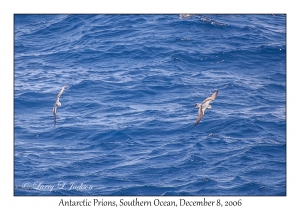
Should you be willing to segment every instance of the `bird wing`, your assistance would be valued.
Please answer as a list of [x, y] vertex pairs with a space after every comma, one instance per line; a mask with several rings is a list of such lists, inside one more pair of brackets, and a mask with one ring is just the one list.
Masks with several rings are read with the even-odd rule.
[[56, 103], [53, 108], [53, 111], [54, 123], [56, 122], [56, 112], [57, 108]]
[[195, 121], [194, 126], [196, 126], [200, 121], [204, 115], [204, 112], [202, 108], [203, 107], [199, 108], [198, 117], [196, 120], [196, 123]]
[[57, 96], [56, 100], [59, 99], [66, 87], [66, 86], [65, 84]]
[[207, 101], [211, 101], [215, 99], [218, 93], [218, 90], [216, 90], [210, 97], [206, 98], [203, 102], [204, 103]]

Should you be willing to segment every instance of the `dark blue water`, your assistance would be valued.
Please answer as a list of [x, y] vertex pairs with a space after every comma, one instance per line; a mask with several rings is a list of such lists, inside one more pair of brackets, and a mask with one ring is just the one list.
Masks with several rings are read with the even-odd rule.
[[[175, 15], [14, 15], [14, 195], [243, 195], [286, 195], [286, 15], [194, 15], [186, 18]], [[194, 126], [198, 110], [194, 108], [195, 103], [200, 103], [218, 89], [219, 93], [198, 125]], [[52, 110], [57, 95], [65, 83], [69, 85], [60, 98], [62, 106], [57, 109], [57, 123], [54, 127]]]

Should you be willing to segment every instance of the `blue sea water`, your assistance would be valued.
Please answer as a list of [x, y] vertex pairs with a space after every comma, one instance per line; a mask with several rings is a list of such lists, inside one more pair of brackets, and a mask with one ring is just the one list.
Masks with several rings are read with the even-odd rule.
[[[247, 195], [286, 195], [286, 15], [194, 15], [190, 16], [168, 15], [30, 15], [15, 14], [14, 19], [14, 195], [145, 195]], [[217, 98], [211, 103], [213, 109], [208, 109], [199, 124], [194, 126], [198, 111], [193, 106], [212, 94], [215, 90], [219, 91]], [[65, 84], [69, 85], [60, 98], [62, 106], [57, 109], [57, 122], [54, 127], [52, 109], [58, 93]]]

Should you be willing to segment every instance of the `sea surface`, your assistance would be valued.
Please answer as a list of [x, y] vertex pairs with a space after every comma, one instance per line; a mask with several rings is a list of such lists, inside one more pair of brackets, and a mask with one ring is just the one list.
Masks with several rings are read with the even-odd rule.
[[[286, 196], [286, 16], [278, 14], [249, 15], [208, 15], [151, 14], [136, 15], [123, 14], [77, 15], [32, 15], [14, 14], [14, 195], [29, 196], [91, 195], [116, 196], [177, 196], [237, 195], [242, 196]], [[213, 94], [218, 89], [218, 94], [198, 125], [194, 126], [199, 111], [194, 106]], [[66, 83], [67, 87], [60, 98], [61, 107], [57, 108], [57, 119], [55, 125], [52, 111], [57, 95]]]

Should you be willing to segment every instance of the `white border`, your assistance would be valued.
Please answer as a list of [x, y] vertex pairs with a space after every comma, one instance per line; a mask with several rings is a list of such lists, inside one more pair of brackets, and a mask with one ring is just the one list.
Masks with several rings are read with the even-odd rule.
[[[53, 0], [49, 1], [33, 0], [2, 0], [0, 4], [1, 16], [0, 20], [1, 30], [0, 36], [1, 48], [1, 69], [0, 73], [1, 87], [1, 110], [2, 114], [1, 127], [1, 174], [0, 184], [1, 204], [6, 209], [17, 209], [29, 207], [32, 209], [57, 209], [61, 197], [13, 197], [13, 81], [13, 14], [18, 13], [111, 13], [117, 14], [120, 13], [164, 13], [162, 14], [170, 13], [174, 14], [179, 13], [252, 13], [287, 13], [287, 19], [287, 127], [287, 196], [279, 197], [266, 197], [262, 196], [258, 197], [205, 197], [214, 201], [219, 198], [223, 200], [231, 200], [242, 198], [243, 202], [243, 207], [234, 207], [237, 209], [250, 209], [257, 208], [280, 209], [292, 207], [292, 209], [297, 209], [298, 204], [299, 172], [299, 140], [297, 133], [297, 129], [299, 129], [299, 110], [298, 98], [299, 70], [299, 29], [299, 8], [295, 1], [263, 0], [253, 0], [249, 1], [233, 0], [214, 0], [210, 1], [184, 0], [161, 0], [141, 1], [128, 0], [124, 1], [120, 0], [104, 0], [99, 1], [95, 0], [73, 1]], [[84, 197], [64, 197], [64, 199], [82, 200]], [[110, 200], [114, 200], [118, 201], [121, 197], [100, 197]], [[165, 200], [179, 199], [181, 197], [161, 197]], [[116, 209], [115, 207], [111, 208], [97, 207], [88, 207], [88, 209], [94, 208], [109, 209]], [[148, 200], [155, 199], [155, 197], [143, 197]], [[200, 197], [183, 197], [186, 198], [195, 199]], [[210, 207], [209, 209], [221, 209], [218, 207]], [[85, 197], [90, 200], [97, 197]], [[192, 209], [201, 208], [205, 207], [193, 207]], [[188, 209], [178, 207], [175, 209]]]

